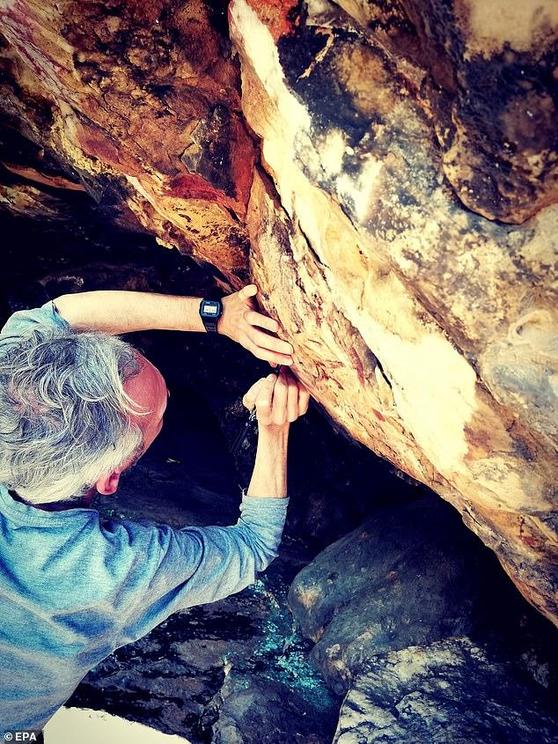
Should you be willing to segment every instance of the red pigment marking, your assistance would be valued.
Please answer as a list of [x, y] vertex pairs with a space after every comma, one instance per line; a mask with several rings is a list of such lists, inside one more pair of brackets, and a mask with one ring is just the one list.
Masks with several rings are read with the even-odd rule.
[[352, 346], [349, 350], [349, 355], [352, 361], [360, 383], [363, 385], [365, 384], [365, 380], [364, 367], [362, 361]]
[[384, 420], [385, 422], [385, 417], [378, 411], [374, 409], [372, 409], [373, 414], [375, 415], [377, 419], [383, 422]]
[[126, 153], [124, 149], [118, 148], [111, 140], [107, 134], [82, 125], [78, 127], [77, 141], [79, 145], [85, 154], [94, 157], [103, 163], [114, 167], [121, 173], [132, 176], [140, 177], [144, 172], [138, 163], [131, 159], [125, 157]]
[[118, 150], [112, 142], [105, 137], [99, 136], [92, 132], [82, 129], [78, 134], [78, 142], [81, 148], [85, 153], [98, 159], [107, 164], [120, 166], [121, 164]]
[[242, 209], [239, 210], [239, 205], [236, 200], [229, 198], [223, 191], [219, 190], [212, 186], [200, 176], [196, 174], [183, 174], [172, 179], [169, 183], [166, 191], [166, 195], [179, 198], [196, 199], [204, 200], [218, 203], [232, 209], [237, 213], [242, 213]]
[[37, 17], [29, 12], [22, 12], [15, 6], [0, 15], [5, 24], [5, 35], [8, 40], [28, 64], [40, 81], [53, 82], [56, 90], [58, 90], [62, 76], [68, 73], [68, 69], [59, 63], [57, 59], [47, 53], [45, 46], [40, 44], [41, 36], [40, 30], [37, 34], [33, 30], [34, 25], [40, 29], [41, 25]]
[[534, 549], [539, 550], [541, 549], [540, 541], [535, 538], [536, 537], [526, 536], [522, 536], [522, 542], [528, 546]]

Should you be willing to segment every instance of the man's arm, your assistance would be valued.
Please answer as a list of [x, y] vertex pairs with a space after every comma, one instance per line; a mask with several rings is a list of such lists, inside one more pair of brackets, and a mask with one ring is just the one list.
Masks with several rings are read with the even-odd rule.
[[62, 317], [76, 330], [95, 330], [113, 334], [121, 334], [154, 329], [201, 332], [206, 332], [198, 312], [200, 299], [186, 296], [176, 296], [144, 292], [109, 290], [99, 290], [63, 295], [53, 300]]
[[[147, 527], [132, 525], [136, 537], [126, 536], [124, 525], [115, 525], [106, 532], [106, 538], [115, 544], [113, 563], [121, 574], [118, 612], [123, 620], [118, 645], [134, 640], [148, 632], [172, 613], [184, 608], [215, 601], [240, 591], [255, 581], [256, 573], [265, 569], [277, 555], [286, 515], [286, 444], [290, 423], [305, 413], [308, 405], [308, 392], [288, 371], [282, 370], [279, 376], [271, 375], [255, 384], [245, 396], [244, 403], [249, 408], [256, 407], [259, 426], [258, 452], [248, 494], [243, 495], [238, 523], [228, 527], [186, 527], [176, 530], [167, 526]], [[124, 555], [133, 566], [125, 566]], [[128, 546], [134, 546], [130, 556]]]
[[[110, 290], [101, 290], [63, 295], [55, 299], [54, 303], [60, 315], [77, 331], [94, 330], [114, 334], [122, 334], [147, 330], [168, 330], [198, 332], [206, 332], [199, 314], [200, 298], [185, 296], [175, 296], [156, 293]], [[256, 310], [255, 299], [258, 289], [253, 285], [248, 285], [241, 290], [223, 298], [223, 314], [218, 324], [218, 332], [239, 343], [259, 358], [275, 364], [292, 364], [292, 345], [276, 337], [279, 327], [278, 322]]]

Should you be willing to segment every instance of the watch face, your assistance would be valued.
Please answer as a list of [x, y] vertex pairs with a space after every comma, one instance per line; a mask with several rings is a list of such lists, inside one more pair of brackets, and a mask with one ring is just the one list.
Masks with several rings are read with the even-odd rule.
[[204, 300], [202, 304], [200, 309], [202, 317], [209, 318], [219, 318], [221, 311], [221, 306], [220, 302], [211, 300]]

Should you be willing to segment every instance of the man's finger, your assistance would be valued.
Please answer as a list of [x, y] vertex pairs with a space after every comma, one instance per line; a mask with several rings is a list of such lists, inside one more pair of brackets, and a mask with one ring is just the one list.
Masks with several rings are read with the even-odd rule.
[[272, 333], [276, 333], [279, 331], [280, 327], [278, 322], [272, 318], [256, 311], [248, 311], [245, 317], [248, 323], [253, 326], [257, 326], [265, 329]]
[[298, 408], [299, 416], [303, 415], [308, 411], [310, 395], [305, 386], [298, 382]]
[[259, 359], [278, 365], [292, 366], [292, 357], [265, 349], [258, 347], [250, 341], [244, 347]]
[[255, 403], [259, 390], [264, 382], [265, 382], [265, 378], [260, 378], [253, 384], [243, 397], [242, 401], [244, 406], [249, 410], [253, 410]]
[[284, 424], [287, 419], [288, 385], [286, 375], [286, 371], [282, 369], [275, 383], [273, 391], [272, 419], [275, 425], [279, 425]]
[[294, 422], [298, 418], [299, 412], [299, 408], [298, 404], [299, 400], [299, 389], [297, 381], [293, 376], [289, 374], [287, 379], [288, 383], [288, 390], [287, 413], [289, 422]]
[[256, 408], [259, 420], [260, 418], [265, 424], [271, 416], [272, 408], [272, 404], [274, 393], [274, 387], [276, 383], [277, 375], [270, 374], [268, 377], [263, 379], [261, 387], [259, 388], [255, 403]]
[[292, 355], [294, 350], [290, 343], [287, 342], [265, 332], [257, 330], [254, 327], [248, 334], [251, 341], [261, 348], [264, 349], [278, 352], [285, 355]]

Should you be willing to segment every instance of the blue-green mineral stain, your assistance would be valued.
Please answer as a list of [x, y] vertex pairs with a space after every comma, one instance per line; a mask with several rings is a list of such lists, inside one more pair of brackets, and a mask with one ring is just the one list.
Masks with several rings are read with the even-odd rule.
[[259, 579], [248, 589], [255, 595], [265, 598], [269, 607], [269, 613], [262, 627], [263, 632], [261, 638], [254, 651], [253, 658], [255, 666], [261, 666], [263, 676], [283, 684], [297, 692], [309, 703], [318, 708], [338, 707], [339, 701], [330, 693], [323, 679], [308, 661], [308, 652], [311, 646], [301, 635], [286, 603], [286, 588], [280, 584], [276, 586], [267, 576]]

